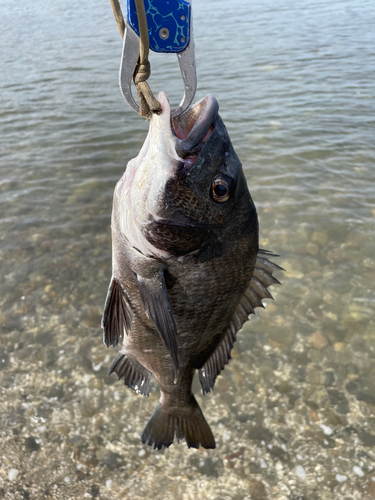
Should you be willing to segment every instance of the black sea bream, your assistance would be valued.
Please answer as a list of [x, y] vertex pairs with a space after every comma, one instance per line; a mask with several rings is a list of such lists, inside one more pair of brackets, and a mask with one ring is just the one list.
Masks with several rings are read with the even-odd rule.
[[262, 305], [261, 300], [270, 296], [267, 286], [278, 282], [272, 275], [273, 271], [280, 268], [268, 260], [270, 253], [258, 249], [258, 223], [256, 210], [248, 189], [243, 170], [218, 111], [218, 102], [209, 94], [175, 120], [171, 120], [170, 106], [166, 94], [160, 93], [158, 99], [162, 108], [162, 114], [152, 116], [148, 136], [138, 156], [129, 162], [125, 172], [115, 188], [112, 217], [113, 273], [105, 305], [102, 322], [105, 344], [115, 346], [122, 337], [123, 346], [112, 362], [109, 373], [116, 372], [126, 385], [147, 396], [153, 376], [160, 385], [161, 398], [142, 435], [142, 441], [157, 448], [170, 445], [174, 438], [185, 438], [188, 447], [215, 448], [214, 437], [191, 390], [194, 373], [197, 369], [204, 394], [211, 391], [217, 376], [228, 362], [237, 332], [255, 308]]

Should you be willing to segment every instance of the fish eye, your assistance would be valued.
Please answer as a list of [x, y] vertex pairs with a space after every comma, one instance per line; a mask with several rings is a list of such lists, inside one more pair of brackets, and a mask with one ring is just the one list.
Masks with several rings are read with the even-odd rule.
[[213, 182], [211, 186], [211, 193], [214, 200], [218, 202], [226, 202], [230, 197], [230, 190], [229, 183], [225, 179], [221, 177], [217, 177]]

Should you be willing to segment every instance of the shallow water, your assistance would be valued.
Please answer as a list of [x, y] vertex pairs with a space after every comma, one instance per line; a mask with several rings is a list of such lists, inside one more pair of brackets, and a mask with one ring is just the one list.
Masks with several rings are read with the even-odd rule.
[[[123, 173], [127, 161], [138, 153], [149, 126], [126, 106], [116, 84], [122, 44], [108, 3], [26, 1], [19, 3], [1, 0], [0, 153], [0, 384], [0, 498], [128, 498], [237, 500], [368, 499], [375, 498], [375, 165], [374, 140], [375, 8], [372, 1], [298, 2], [194, 1], [194, 21], [198, 74], [197, 99], [211, 92], [219, 99], [221, 113], [243, 165], [260, 220], [261, 246], [280, 254], [282, 286], [272, 288], [275, 299], [247, 323], [238, 336], [231, 363], [218, 378], [214, 392], [203, 398], [198, 383], [193, 389], [216, 438], [217, 450], [188, 450], [183, 442], [159, 453], [141, 445], [140, 435], [159, 398], [156, 386], [147, 400], [105, 374], [114, 353], [103, 345], [99, 322], [111, 272], [110, 212], [114, 185]], [[175, 56], [152, 56], [152, 90], [166, 90], [173, 104], [177, 104], [183, 91]]]

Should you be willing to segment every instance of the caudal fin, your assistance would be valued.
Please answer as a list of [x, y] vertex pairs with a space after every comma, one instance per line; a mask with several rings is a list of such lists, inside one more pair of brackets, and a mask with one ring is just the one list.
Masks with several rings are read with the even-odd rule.
[[167, 407], [159, 402], [153, 414], [147, 424], [144, 430], [141, 438], [143, 443], [150, 445], [157, 449], [164, 447], [169, 447], [173, 442], [175, 435], [178, 441], [184, 437], [189, 448], [199, 448], [199, 446], [206, 448], [215, 448], [215, 440], [210, 428], [204, 417], [200, 408], [193, 395], [191, 401], [189, 405], [182, 407]]

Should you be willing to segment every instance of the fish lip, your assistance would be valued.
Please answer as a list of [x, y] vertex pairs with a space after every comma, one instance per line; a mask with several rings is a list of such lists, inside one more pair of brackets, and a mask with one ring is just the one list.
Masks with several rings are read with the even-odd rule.
[[213, 95], [209, 94], [189, 108], [177, 118], [171, 119], [171, 129], [176, 138], [176, 152], [180, 158], [186, 158], [190, 156], [197, 156], [204, 146], [212, 132], [214, 124], [218, 117], [219, 104]]

